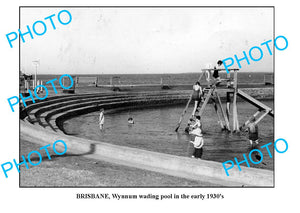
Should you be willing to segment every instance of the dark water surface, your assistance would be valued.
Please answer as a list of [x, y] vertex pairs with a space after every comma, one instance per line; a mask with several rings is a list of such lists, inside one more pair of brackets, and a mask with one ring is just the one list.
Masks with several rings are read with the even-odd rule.
[[[169, 106], [164, 107], [140, 110], [122, 111], [112, 114], [105, 114], [105, 120], [104, 131], [99, 130], [98, 120], [99, 112], [84, 115], [67, 120], [64, 124], [65, 131], [69, 134], [98, 141], [104, 142], [158, 152], [181, 156], [191, 156], [194, 147], [189, 142], [189, 135], [185, 134], [183, 130], [186, 125], [188, 117], [193, 109], [189, 108], [181, 127], [177, 134], [174, 130], [184, 106]], [[241, 161], [243, 158], [243, 152], [247, 157], [251, 149], [247, 136], [243, 134], [222, 132], [217, 120], [217, 116], [210, 103], [206, 108], [202, 117], [202, 122], [204, 133], [203, 159], [221, 162], [232, 160], [236, 157]], [[260, 146], [274, 141], [274, 121], [272, 117], [267, 116], [258, 124], [259, 128]], [[248, 119], [257, 109], [251, 105], [245, 102], [238, 102], [238, 109], [240, 125]], [[255, 165], [249, 161], [250, 167], [263, 168], [273, 170], [273, 161], [274, 157], [270, 158], [266, 149], [261, 149], [263, 155], [263, 159], [262, 163]], [[136, 124], [128, 126], [127, 119], [132, 116]], [[273, 108], [273, 101], [262, 101], [267, 105]], [[273, 146], [270, 146], [271, 152], [273, 156]], [[253, 155], [253, 160], [257, 161]], [[246, 163], [240, 165], [246, 166]]]

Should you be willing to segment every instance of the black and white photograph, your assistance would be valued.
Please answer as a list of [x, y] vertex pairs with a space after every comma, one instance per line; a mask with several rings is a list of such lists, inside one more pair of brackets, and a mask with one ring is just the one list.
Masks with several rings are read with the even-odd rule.
[[[25, 42], [20, 44], [20, 155], [39, 149], [43, 145], [51, 144], [60, 139], [55, 148], [49, 147], [29, 156], [28, 170], [25, 165], [21, 167], [20, 187], [74, 187], [78, 186], [103, 187], [273, 187], [274, 147], [260, 148], [274, 140], [274, 95], [273, 44], [268, 40], [274, 40], [274, 7], [65, 7], [20, 7], [21, 30], [28, 23], [34, 23], [30, 33], [23, 35]], [[60, 153], [66, 150], [65, 154], [56, 154], [56, 147], [61, 149]]]
[[174, 213], [199, 212], [291, 212], [297, 212], [299, 184], [298, 159], [300, 147], [297, 128], [299, 119], [297, 94], [300, 76], [297, 65], [300, 48], [298, 22], [300, 18], [298, 3], [290, 1], [266, 0], [240, 1], [158, 0], [89, 0], [57, 1], [18, 0], [2, 3], [0, 10], [0, 51], [2, 80], [0, 84], [1, 134], [0, 163], [0, 197], [3, 212], [40, 212], [47, 213], [60, 212], [149, 213], [166, 211]]

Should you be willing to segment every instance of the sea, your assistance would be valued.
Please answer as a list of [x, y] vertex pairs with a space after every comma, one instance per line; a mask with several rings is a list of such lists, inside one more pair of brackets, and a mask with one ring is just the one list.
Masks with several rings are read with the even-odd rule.
[[[174, 74], [169, 74], [98, 74], [70, 74], [73, 78], [78, 77], [78, 83], [83, 85], [87, 85], [95, 83], [97, 78], [98, 85], [107, 85], [111, 84], [111, 80], [114, 85], [125, 85], [154, 84], [179, 85], [183, 85], [194, 84], [197, 80], [200, 77], [201, 73], [184, 73]], [[257, 84], [274, 83], [274, 72], [238, 72], [238, 84]], [[61, 75], [57, 74], [51, 75], [40, 74], [42, 75], [37, 75], [37, 79], [45, 82], [54, 78], [59, 79]], [[220, 76], [222, 78], [226, 78], [226, 73], [221, 71]], [[204, 75], [199, 83], [206, 83], [205, 77]], [[233, 78], [233, 73], [231, 73], [231, 78]], [[55, 84], [59, 84], [58, 80]]]

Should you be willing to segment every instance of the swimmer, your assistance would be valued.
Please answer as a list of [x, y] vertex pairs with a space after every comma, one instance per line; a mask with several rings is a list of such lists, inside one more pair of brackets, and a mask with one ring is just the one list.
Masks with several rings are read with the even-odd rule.
[[134, 121], [132, 117], [129, 117], [128, 120], [128, 124], [134, 124]]

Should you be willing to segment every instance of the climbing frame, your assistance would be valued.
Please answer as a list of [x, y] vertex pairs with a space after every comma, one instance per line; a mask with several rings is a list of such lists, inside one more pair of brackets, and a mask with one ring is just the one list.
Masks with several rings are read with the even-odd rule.
[[[255, 124], [259, 122], [267, 115], [274, 116], [273, 110], [269, 107], [244, 92], [238, 88], [237, 79], [237, 71], [240, 69], [227, 69], [231, 72], [234, 71], [233, 80], [230, 76], [230, 74], [227, 74], [226, 78], [220, 81], [216, 81], [209, 78], [212, 76], [211, 74], [215, 69], [203, 69], [198, 81], [200, 81], [204, 74], [207, 73], [207, 77], [208, 87], [203, 90], [204, 102], [200, 103], [197, 109], [198, 115], [202, 116], [206, 107], [210, 100], [212, 100], [214, 109], [218, 117], [218, 122], [223, 130], [238, 132], [246, 129], [252, 117], [257, 117]], [[237, 95], [258, 108], [258, 111], [250, 118], [240, 127], [239, 122], [238, 116], [237, 99]], [[190, 97], [182, 114], [181, 115], [175, 131], [179, 131], [178, 130], [185, 114], [190, 103], [192, 99], [192, 92]], [[219, 90], [226, 93], [226, 113], [224, 110], [220, 96]], [[232, 129], [230, 126], [230, 115], [232, 115]], [[232, 113], [230, 113], [231, 103], [232, 105]], [[226, 69], [217, 69], [217, 70], [221, 71]], [[232, 103], [231, 100], [231, 96], [233, 96]], [[227, 82], [225, 87], [224, 82]], [[190, 118], [194, 116], [191, 114]], [[261, 115], [258, 117], [259, 113]]]

